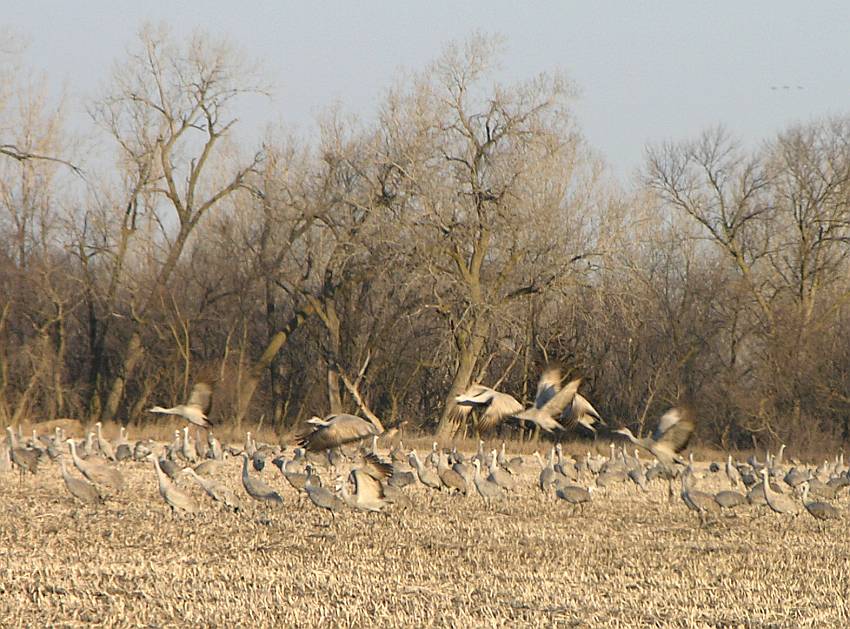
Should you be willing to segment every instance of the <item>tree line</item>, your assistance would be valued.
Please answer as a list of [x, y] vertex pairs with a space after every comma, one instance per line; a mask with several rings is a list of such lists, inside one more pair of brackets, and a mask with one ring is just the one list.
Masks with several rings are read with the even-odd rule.
[[87, 420], [150, 421], [143, 410], [156, 402], [180, 401], [198, 379], [215, 384], [214, 418], [222, 422], [262, 421], [284, 432], [316, 413], [372, 410], [389, 427], [400, 421], [445, 434], [458, 430], [451, 400], [472, 382], [494, 383], [523, 400], [533, 398], [538, 374], [547, 363], [561, 364], [608, 421], [645, 431], [663, 409], [685, 398], [699, 408], [701, 439], [725, 448], [792, 439], [802, 447], [850, 437], [850, 208], [850, 117], [835, 117], [790, 127], [749, 150], [722, 127], [707, 129], [690, 140], [648, 147], [639, 178], [624, 189], [582, 135], [572, 109], [576, 87], [559, 74], [544, 74], [510, 85], [495, 80], [500, 41], [480, 35], [447, 47], [429, 67], [398, 79], [366, 122], [332, 106], [321, 116], [315, 138], [272, 129], [257, 147], [240, 138], [239, 108], [246, 96], [265, 92], [262, 77], [229, 43], [203, 35], [180, 41], [166, 31], [147, 27], [86, 109], [93, 133], [83, 138], [68, 131], [66, 105], [47, 98], [48, 89], [4, 58], [0, 113], [0, 424], [68, 416]]

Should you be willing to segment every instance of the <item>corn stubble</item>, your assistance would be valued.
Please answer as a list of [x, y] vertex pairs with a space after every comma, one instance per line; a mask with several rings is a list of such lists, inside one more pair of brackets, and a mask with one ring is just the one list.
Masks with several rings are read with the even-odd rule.
[[[0, 539], [0, 626], [75, 626], [91, 623], [110, 626], [417, 626], [749, 626], [848, 626], [850, 545], [844, 521], [817, 523], [810, 518], [791, 519], [769, 514], [756, 518], [750, 507], [703, 528], [679, 500], [668, 505], [666, 484], [655, 484], [646, 495], [627, 484], [597, 492], [583, 514], [570, 515], [570, 506], [550, 495], [545, 500], [534, 486], [537, 468], [527, 464], [519, 491], [489, 508], [477, 497], [453, 497], [419, 487], [410, 492], [416, 508], [383, 515], [346, 511], [331, 522], [290, 488], [279, 474], [263, 473], [263, 478], [282, 493], [285, 505], [271, 509], [252, 504], [241, 515], [222, 511], [188, 481], [183, 485], [202, 505], [202, 513], [193, 519], [173, 519], [157, 494], [155, 478], [146, 464], [123, 465], [129, 489], [99, 509], [74, 504], [55, 469], [46, 469], [21, 484], [4, 478]], [[229, 460], [215, 476], [239, 492], [239, 460]], [[836, 504], [846, 513], [848, 497]]]

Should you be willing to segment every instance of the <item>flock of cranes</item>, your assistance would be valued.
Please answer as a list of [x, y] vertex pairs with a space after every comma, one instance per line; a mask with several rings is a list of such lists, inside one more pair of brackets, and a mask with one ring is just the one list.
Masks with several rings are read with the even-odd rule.
[[[610, 444], [609, 457], [591, 453], [572, 459], [557, 442], [544, 458], [536, 451], [537, 473], [528, 458], [506, 456], [505, 445], [488, 451], [480, 439], [477, 452], [469, 457], [453, 449], [439, 449], [436, 442], [425, 456], [404, 447], [400, 434], [383, 434], [375, 424], [356, 415], [340, 414], [309, 420], [310, 429], [291, 452], [280, 446], [259, 444], [247, 433], [244, 447], [223, 446], [214, 435], [208, 416], [212, 393], [209, 385], [198, 383], [186, 403], [172, 408], [152, 407], [151, 412], [178, 415], [197, 427], [193, 441], [188, 425], [175, 433], [173, 442], [162, 445], [146, 439], [130, 443], [123, 427], [116, 441], [105, 439], [99, 422], [81, 443], [67, 438], [58, 426], [52, 435], [34, 435], [29, 439], [7, 426], [5, 442], [0, 443], [0, 472], [18, 469], [22, 480], [25, 474], [36, 475], [45, 460], [55, 461], [68, 493], [80, 503], [96, 506], [112, 495], [126, 493], [127, 483], [120, 467], [133, 462], [149, 462], [154, 471], [159, 494], [174, 514], [195, 514], [205, 509], [190, 489], [193, 480], [210, 500], [233, 512], [242, 512], [249, 501], [270, 509], [287, 501], [269, 476], [260, 477], [269, 459], [293, 491], [333, 517], [347, 509], [385, 513], [414, 506], [411, 485], [464, 497], [476, 494], [487, 503], [505, 501], [532, 485], [528, 480], [536, 475], [536, 487], [543, 496], [554, 496], [582, 514], [595, 492], [621, 484], [634, 486], [637, 492], [648, 492], [653, 481], [666, 483], [670, 500], [677, 496], [706, 523], [725, 511], [750, 505], [792, 516], [805, 512], [819, 520], [840, 518], [843, 512], [831, 503], [850, 480], [842, 455], [813, 469], [783, 463], [784, 445], [775, 456], [735, 463], [730, 454], [724, 464], [714, 463], [702, 474], [729, 486], [716, 494], [696, 488], [700, 477], [691, 455], [687, 460], [681, 455], [695, 429], [695, 418], [686, 407], [673, 408], [663, 415], [650, 437], [636, 438], [627, 427], [613, 430], [638, 447], [630, 454], [624, 445]], [[478, 384], [456, 398], [461, 417], [475, 410], [480, 434], [508, 421], [530, 422], [549, 432], [579, 425], [595, 432], [606, 424], [590, 402], [578, 393], [579, 379], [561, 387], [560, 372], [551, 368], [542, 374], [533, 405], [527, 409], [511, 396]], [[212, 476], [224, 474], [223, 460], [241, 457], [241, 490]], [[72, 474], [68, 459], [81, 477]], [[652, 457], [641, 459], [640, 449]]]

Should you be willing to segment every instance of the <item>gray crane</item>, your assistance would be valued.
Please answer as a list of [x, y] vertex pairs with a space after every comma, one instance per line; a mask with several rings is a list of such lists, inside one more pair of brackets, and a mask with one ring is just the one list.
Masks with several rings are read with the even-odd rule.
[[563, 430], [564, 426], [554, 417], [561, 417], [568, 405], [572, 403], [580, 383], [580, 379], [573, 380], [561, 389], [560, 383], [562, 378], [559, 369], [548, 369], [542, 374], [538, 385], [534, 403], [531, 407], [513, 415], [517, 420], [533, 422], [545, 431]]
[[507, 418], [523, 410], [523, 405], [510, 395], [480, 384], [473, 384], [467, 391], [455, 398], [456, 407], [453, 412], [457, 418], [465, 417], [471, 410], [475, 409], [479, 411], [479, 415], [476, 425], [477, 432], [481, 434], [496, 427]]
[[737, 487], [741, 482], [741, 475], [738, 469], [733, 463], [731, 454], [729, 454], [726, 461], [725, 470], [728, 479], [732, 487]]
[[699, 514], [700, 520], [703, 525], [706, 523], [706, 515], [711, 514], [718, 515], [720, 512], [720, 506], [715, 499], [714, 495], [704, 492], [696, 490], [690, 488], [689, 483], [692, 474], [689, 467], [686, 472], [681, 476], [681, 497], [686, 506]]
[[279, 493], [275, 491], [267, 485], [261, 480], [253, 478], [249, 476], [248, 465], [249, 458], [247, 454], [243, 452], [242, 457], [243, 462], [242, 469], [242, 475], [241, 477], [243, 486], [248, 494], [256, 500], [263, 502], [268, 502], [278, 504], [282, 504], [283, 500]]
[[842, 513], [835, 507], [825, 502], [815, 501], [809, 502], [808, 498], [809, 492], [809, 483], [805, 481], [802, 485], [802, 502], [807, 512], [815, 518], [819, 520], [840, 519]]
[[184, 468], [183, 473], [192, 476], [210, 498], [221, 503], [227, 508], [236, 513], [244, 508], [241, 500], [230, 488], [219, 482], [199, 475], [193, 468]]
[[736, 491], [725, 490], [717, 493], [714, 497], [715, 500], [722, 509], [733, 509], [738, 506], [747, 504], [747, 497]]
[[800, 503], [789, 497], [775, 492], [772, 487], [769, 478], [768, 466], [764, 466], [761, 470], [763, 482], [763, 489], [767, 505], [774, 511], [781, 514], [788, 514], [797, 515], [800, 511], [802, 507]]
[[152, 462], [156, 472], [159, 493], [163, 499], [169, 506], [173, 517], [178, 513], [195, 514], [198, 510], [198, 506], [194, 499], [176, 486], [162, 471], [160, 467], [158, 458], [153, 454], [148, 457]]
[[498, 457], [498, 464], [513, 475], [517, 475], [521, 473], [522, 467], [524, 462], [522, 457], [518, 456], [508, 459], [505, 454], [506, 446], [505, 442], [502, 442]]
[[378, 428], [369, 421], [357, 416], [348, 414], [332, 414], [323, 419], [315, 417], [308, 421], [316, 427], [310, 432], [302, 436], [299, 440], [299, 445], [308, 451], [321, 452], [332, 448], [336, 448], [349, 443], [354, 443], [371, 437], [380, 434]]
[[541, 491], [545, 493], [549, 487], [553, 486], [556, 481], [556, 477], [554, 469], [554, 448], [550, 450], [548, 462], [545, 465], [539, 453], [535, 451], [535, 456], [538, 460], [541, 466], [541, 470], [538, 480], [538, 486]]
[[408, 459], [410, 464], [415, 470], [420, 482], [427, 487], [439, 490], [442, 486], [442, 482], [436, 471], [430, 468], [425, 467], [419, 459], [415, 449], [410, 452]]
[[175, 415], [182, 417], [191, 423], [204, 428], [210, 428], [211, 426], [207, 415], [210, 411], [212, 400], [212, 389], [208, 384], [201, 382], [197, 382], [193, 387], [187, 402], [170, 408], [164, 408], [160, 406], [151, 407], [148, 412]]
[[112, 445], [108, 440], [103, 437], [102, 430], [102, 423], [98, 421], [95, 423], [96, 433], [96, 437], [99, 451], [104, 458], [109, 461], [116, 461], [116, 456]]
[[590, 502], [592, 498], [593, 487], [585, 489], [586, 488], [576, 485], [565, 485], [556, 489], [555, 493], [556, 497], [569, 503], [573, 508], [573, 512], [577, 506], [583, 515], [584, 504]]
[[304, 491], [306, 483], [307, 477], [306, 473], [297, 472], [288, 468], [291, 463], [284, 456], [280, 456], [273, 459], [272, 463], [276, 466], [287, 481], [299, 494]]
[[316, 507], [330, 512], [333, 520], [335, 520], [335, 514], [344, 509], [345, 503], [338, 495], [323, 487], [317, 482], [312, 465], [308, 465], [306, 469], [307, 471], [307, 480], [305, 486], [305, 491], [309, 499]]
[[447, 456], [443, 451], [438, 455], [437, 469], [437, 474], [443, 484], [448, 490], [458, 492], [466, 496], [467, 494], [467, 484], [464, 477], [447, 464]]
[[473, 462], [475, 470], [473, 479], [473, 483], [478, 493], [485, 501], [498, 500], [504, 498], [504, 493], [501, 487], [488, 479], [484, 478], [481, 473], [481, 461], [476, 458]]
[[103, 502], [103, 498], [94, 485], [84, 480], [75, 478], [69, 474], [66, 468], [64, 458], [59, 457], [59, 461], [61, 473], [64, 483], [69, 493], [75, 498], [84, 504], [95, 505]]
[[497, 459], [497, 452], [495, 449], [491, 451], [491, 455], [488, 480], [508, 490], [515, 490], [517, 485], [516, 482], [510, 474], [499, 467]]
[[695, 421], [691, 412], [684, 408], [673, 408], [666, 412], [661, 418], [657, 427], [651, 436], [639, 439], [634, 436], [629, 428], [624, 427], [614, 431], [619, 434], [625, 435], [631, 442], [649, 452], [664, 465], [670, 467], [674, 462], [684, 464], [684, 460], [677, 454], [686, 447], [695, 429]]
[[22, 481], [25, 471], [34, 475], [36, 474], [41, 454], [36, 450], [19, 447], [16, 436], [10, 427], [6, 428], [8, 439], [10, 460], [20, 471], [19, 481]]
[[348, 477], [355, 483], [355, 493], [351, 494], [348, 487], [348, 480], [342, 481], [342, 498], [347, 504], [355, 509], [374, 512], [382, 512], [390, 503], [385, 497], [384, 487], [381, 482], [362, 470], [358, 469], [353, 469]]
[[596, 425], [607, 426], [605, 422], [589, 401], [576, 391], [571, 403], [566, 406], [560, 417], [560, 423], [566, 428], [577, 425], [581, 425], [592, 433], [595, 437], [597, 433], [597, 429]]
[[115, 491], [122, 491], [125, 486], [125, 480], [118, 470], [106, 464], [102, 464], [89, 461], [83, 461], [77, 456], [76, 449], [76, 444], [70, 438], [67, 442], [69, 446], [73, 462], [75, 466], [88, 480], [96, 485], [104, 486]]
[[195, 447], [189, 437], [189, 425], [183, 427], [182, 433], [183, 433], [182, 437], [181, 452], [184, 458], [191, 464], [196, 463], [199, 457]]

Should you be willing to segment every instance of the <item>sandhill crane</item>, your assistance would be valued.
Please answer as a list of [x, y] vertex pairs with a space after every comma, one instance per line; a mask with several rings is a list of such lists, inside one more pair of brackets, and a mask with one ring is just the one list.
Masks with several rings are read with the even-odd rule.
[[243, 509], [242, 501], [232, 490], [223, 484], [214, 480], [200, 476], [193, 468], [184, 468], [183, 473], [192, 476], [203, 489], [209, 497], [216, 501], [221, 503], [230, 510], [237, 512]]
[[421, 483], [426, 486], [433, 489], [441, 489], [442, 483], [436, 471], [430, 468], [425, 467], [419, 459], [415, 449], [410, 452], [408, 459], [410, 466], [414, 468]]
[[498, 485], [488, 479], [483, 478], [481, 474], [481, 461], [476, 458], [473, 462], [475, 470], [473, 480], [474, 486], [481, 497], [486, 501], [501, 499], [504, 495], [502, 488]]
[[506, 445], [503, 441], [498, 456], [498, 464], [512, 474], [516, 475], [521, 472], [523, 461], [522, 457], [517, 456], [510, 459], [507, 458], [505, 453]]
[[134, 456], [126, 437], [126, 429], [122, 425], [119, 429], [119, 436], [117, 441], [114, 445], [115, 457], [117, 461], [125, 461], [130, 459]]
[[282, 504], [283, 500], [279, 493], [273, 490], [261, 480], [250, 477], [248, 470], [248, 464], [249, 458], [247, 454], [243, 452], [242, 457], [243, 461], [242, 470], [242, 484], [248, 494], [256, 500], [263, 502], [269, 502], [277, 504]]
[[798, 467], [792, 467], [785, 475], [783, 479], [786, 484], [793, 488], [798, 486], [809, 479], [809, 474], [800, 470]]
[[351, 470], [349, 478], [355, 483], [355, 494], [350, 494], [348, 487], [348, 480], [344, 480], [342, 484], [342, 497], [344, 501], [355, 509], [376, 512], [382, 511], [389, 503], [385, 498], [384, 489], [380, 482], [362, 470], [358, 469]]
[[150, 455], [149, 458], [152, 462], [155, 469], [158, 482], [159, 493], [163, 499], [171, 509], [172, 517], [179, 513], [195, 514], [198, 510], [198, 506], [194, 499], [180, 489], [169, 480], [160, 468], [158, 458], [154, 455]]
[[560, 417], [560, 422], [565, 428], [580, 425], [592, 432], [595, 438], [597, 432], [596, 424], [606, 426], [605, 422], [588, 400], [583, 396], [576, 392], [571, 403], [566, 406]]
[[714, 497], [720, 507], [726, 509], [731, 509], [747, 503], [747, 498], [742, 494], [736, 491], [725, 490], [717, 493]]
[[596, 485], [601, 488], [608, 487], [625, 482], [629, 479], [627, 472], [622, 469], [612, 469], [609, 471], [602, 471], [596, 478]]
[[394, 465], [392, 474], [387, 481], [388, 486], [399, 488], [405, 487], [416, 482], [416, 475], [412, 472], [402, 469], [396, 465]]
[[176, 481], [182, 471], [182, 466], [168, 458], [159, 458], [159, 464], [160, 468], [171, 480]]
[[515, 419], [533, 422], [546, 432], [565, 429], [555, 418], [561, 416], [568, 404], [571, 404], [579, 386], [580, 379], [573, 380], [564, 387], [560, 388], [561, 376], [559, 369], [547, 369], [541, 376], [538, 386], [534, 403], [531, 407], [513, 415]]
[[725, 469], [726, 474], [732, 487], [737, 487], [741, 480], [741, 475], [738, 469], [733, 463], [731, 454], [728, 454]]
[[503, 470], [498, 466], [496, 449], [494, 449], [491, 454], [488, 480], [506, 489], [511, 490], [516, 489], [516, 482], [511, 475]]
[[809, 502], [808, 498], [809, 490], [809, 483], [805, 481], [802, 485], [802, 502], [807, 512], [815, 518], [819, 520], [839, 519], [841, 515], [840, 511], [836, 508], [828, 503], [817, 501]]
[[437, 473], [443, 485], [449, 490], [453, 490], [467, 496], [467, 485], [464, 477], [448, 465], [447, 460], [447, 455], [442, 451], [438, 457], [437, 468]]
[[554, 465], [554, 469], [556, 474], [568, 480], [576, 480], [577, 473], [572, 459], [564, 457], [561, 444], [560, 443], [555, 445], [555, 452], [557, 455], [557, 461]]
[[809, 485], [809, 491], [813, 496], [829, 500], [833, 500], [836, 496], [837, 488], [816, 478], [812, 478], [807, 481]]
[[547, 489], [555, 484], [556, 478], [554, 468], [554, 449], [550, 449], [550, 452], [548, 462], [544, 465], [543, 461], [538, 452], [534, 453], [541, 466], [541, 470], [538, 481], [538, 486], [541, 491], [545, 493]]
[[305, 490], [307, 475], [293, 470], [289, 470], [288, 466], [291, 462], [281, 456], [273, 459], [273, 463], [280, 471], [289, 484], [299, 493]]
[[216, 439], [210, 429], [207, 434], [208, 448], [209, 446], [208, 455], [209, 457], [215, 460], [223, 460], [223, 452], [221, 444], [217, 438]]
[[222, 464], [222, 462], [214, 459], [207, 459], [200, 462], [192, 468], [196, 473], [203, 476], [212, 474], [216, 472]]
[[523, 405], [510, 395], [485, 386], [480, 384], [473, 384], [467, 391], [455, 398], [456, 407], [453, 413], [459, 417], [464, 417], [473, 409], [480, 410], [480, 415], [475, 425], [479, 435], [496, 427], [505, 419], [523, 410]]
[[189, 427], [184, 425], [182, 432], [183, 432], [181, 450], [183, 456], [191, 465], [198, 461], [198, 454], [192, 442], [189, 437]]
[[690, 468], [681, 476], [681, 497], [686, 506], [699, 514], [700, 520], [704, 526], [707, 514], [720, 514], [720, 506], [713, 495], [704, 492], [691, 489], [689, 485], [689, 481], [691, 476]]
[[25, 472], [36, 474], [41, 454], [36, 450], [34, 450], [18, 447], [16, 437], [12, 431], [11, 427], [7, 427], [10, 461], [19, 468], [20, 473], [19, 480], [22, 480]]
[[194, 385], [191, 391], [189, 398], [186, 404], [181, 404], [171, 408], [165, 408], [158, 406], [153, 407], [147, 412], [175, 415], [182, 417], [191, 423], [204, 428], [210, 428], [211, 426], [207, 415], [210, 409], [212, 400], [212, 389], [207, 383], [199, 382]]
[[440, 454], [438, 450], [438, 444], [435, 440], [432, 444], [432, 448], [428, 456], [425, 461], [427, 466], [433, 469], [436, 469], [439, 461]]
[[110, 466], [89, 461], [83, 461], [77, 455], [75, 441], [68, 439], [67, 443], [69, 446], [73, 462], [75, 466], [88, 480], [96, 485], [100, 485], [116, 491], [122, 491], [125, 486], [125, 480], [118, 470]]
[[567, 502], [573, 506], [573, 512], [577, 506], [583, 514], [584, 503], [591, 502], [593, 487], [586, 489], [583, 487], [575, 485], [566, 485], [557, 488], [555, 493], [558, 498]]
[[379, 434], [377, 427], [369, 421], [354, 415], [347, 414], [330, 415], [323, 420], [319, 418], [313, 418], [311, 423], [316, 426], [313, 430], [299, 439], [299, 445], [309, 451], [319, 452], [338, 447], [349, 443], [353, 443]]
[[103, 502], [103, 498], [97, 490], [94, 485], [84, 480], [75, 478], [70, 475], [66, 468], [64, 458], [59, 459], [61, 473], [64, 483], [69, 493], [75, 498], [85, 504], [98, 504]]
[[774, 511], [781, 514], [790, 514], [795, 515], [799, 513], [801, 509], [801, 504], [789, 497], [781, 494], [775, 493], [769, 481], [769, 473], [766, 465], [761, 471], [763, 482], [763, 488], [766, 501], [769, 507]]
[[111, 443], [103, 437], [102, 430], [102, 423], [98, 421], [95, 425], [98, 448], [102, 456], [109, 461], [116, 461], [115, 453]]
[[632, 433], [629, 428], [624, 427], [614, 431], [625, 436], [636, 445], [646, 450], [652, 454], [663, 464], [670, 467], [674, 462], [684, 464], [678, 453], [687, 446], [695, 427], [695, 422], [691, 412], [683, 408], [672, 408], [662, 416], [657, 428], [650, 437], [638, 439]]
[[312, 465], [308, 465], [306, 469], [307, 471], [307, 480], [305, 486], [305, 491], [310, 501], [319, 508], [329, 511], [335, 521], [335, 513], [340, 511], [345, 507], [345, 502], [338, 496], [329, 490], [319, 485], [316, 481]]

